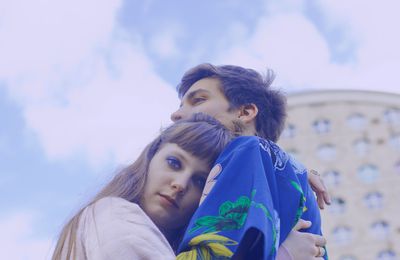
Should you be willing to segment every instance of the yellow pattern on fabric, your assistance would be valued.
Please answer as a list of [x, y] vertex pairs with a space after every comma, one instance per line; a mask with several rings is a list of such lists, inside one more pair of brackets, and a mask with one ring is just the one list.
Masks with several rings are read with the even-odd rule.
[[233, 252], [225, 246], [232, 245], [237, 245], [237, 242], [231, 239], [217, 234], [217, 232], [211, 232], [213, 233], [208, 233], [200, 235], [195, 237], [189, 242], [189, 246], [191, 246], [191, 250], [183, 252], [178, 255], [176, 259], [179, 260], [195, 260], [199, 259], [210, 260], [214, 257], [216, 257], [219, 259], [224, 259], [224, 258], [228, 259], [233, 256]]

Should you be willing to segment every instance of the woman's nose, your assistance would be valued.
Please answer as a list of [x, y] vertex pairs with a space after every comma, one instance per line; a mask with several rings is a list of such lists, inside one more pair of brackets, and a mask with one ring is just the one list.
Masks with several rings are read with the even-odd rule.
[[188, 186], [189, 180], [186, 176], [178, 176], [172, 180], [171, 185], [171, 186], [173, 190], [181, 195], [185, 194], [186, 191]]

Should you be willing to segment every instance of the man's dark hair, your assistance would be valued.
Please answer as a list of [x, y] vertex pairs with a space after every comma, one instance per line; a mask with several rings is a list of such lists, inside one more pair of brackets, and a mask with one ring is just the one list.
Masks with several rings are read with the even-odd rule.
[[247, 69], [239, 66], [227, 65], [216, 66], [206, 63], [194, 67], [186, 72], [183, 76], [177, 88], [179, 96], [181, 99], [194, 83], [205, 78], [214, 78], [219, 80], [221, 84], [221, 90], [226, 97], [230, 104], [230, 109], [236, 109], [243, 105], [254, 103], [258, 109], [258, 113], [256, 117], [256, 130], [258, 136], [274, 141], [277, 141], [283, 129], [286, 116], [286, 97], [278, 91], [271, 89], [271, 84], [275, 76], [272, 70], [267, 70], [265, 77], [256, 71], [251, 69]]

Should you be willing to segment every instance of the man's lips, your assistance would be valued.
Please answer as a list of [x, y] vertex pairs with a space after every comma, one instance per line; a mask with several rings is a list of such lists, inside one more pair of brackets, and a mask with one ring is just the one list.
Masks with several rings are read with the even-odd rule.
[[179, 207], [175, 199], [174, 200], [171, 196], [163, 194], [159, 194], [160, 196], [170, 203], [170, 204], [178, 209], [179, 209]]

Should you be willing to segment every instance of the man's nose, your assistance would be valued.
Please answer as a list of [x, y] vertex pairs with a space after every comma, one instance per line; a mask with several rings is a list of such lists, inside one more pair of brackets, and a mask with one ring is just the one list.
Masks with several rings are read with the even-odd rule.
[[178, 110], [171, 114], [171, 120], [174, 122], [178, 121], [182, 119], [184, 119], [184, 114], [182, 110], [182, 108], [179, 108]]

